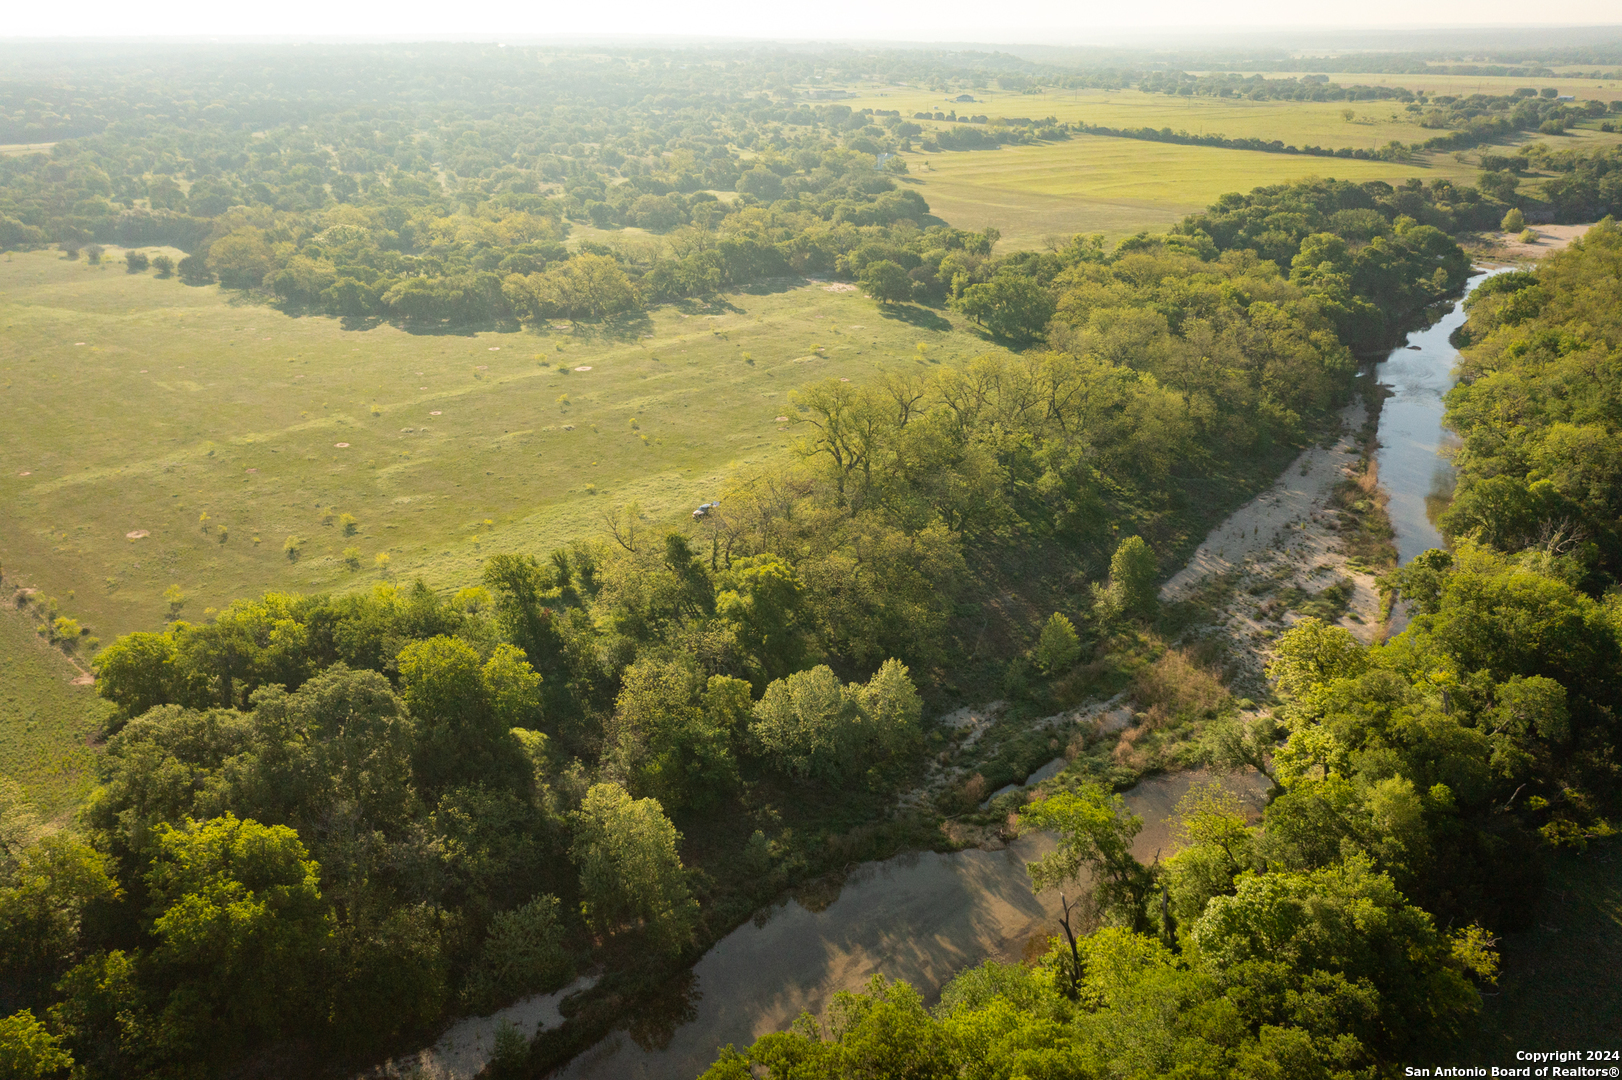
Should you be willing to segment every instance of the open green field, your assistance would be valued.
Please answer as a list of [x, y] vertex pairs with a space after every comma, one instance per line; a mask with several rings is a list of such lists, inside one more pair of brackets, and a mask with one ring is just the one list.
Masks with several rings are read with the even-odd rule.
[[[686, 520], [693, 505], [718, 495], [725, 476], [786, 453], [790, 391], [826, 376], [860, 380], [883, 368], [960, 360], [995, 348], [946, 317], [915, 312], [914, 326], [856, 293], [797, 280], [708, 307], [662, 308], [613, 332], [410, 333], [394, 327], [352, 328], [328, 317], [295, 318], [219, 291], [36, 251], [0, 263], [0, 506], [0, 550], [8, 580], [41, 589], [102, 638], [162, 624], [172, 584], [187, 594], [183, 618], [265, 590], [331, 591], [421, 575], [437, 586], [469, 585], [494, 551], [539, 551], [601, 529], [603, 513], [635, 500], [652, 522]], [[283, 549], [289, 536], [304, 539], [294, 560]], [[346, 566], [344, 551], [358, 548], [360, 570]], [[355, 535], [344, 535], [341, 514], [356, 518]]]
[[993, 150], [906, 155], [913, 184], [936, 214], [963, 228], [997, 227], [1003, 235], [1003, 251], [1038, 246], [1079, 233], [1101, 233], [1112, 239], [1142, 231], [1164, 229], [1227, 192], [1319, 175], [1351, 180], [1401, 181], [1407, 177], [1473, 179], [1475, 170], [1449, 156], [1433, 155], [1425, 162], [1405, 163], [1319, 158], [1095, 136], [1078, 136], [1066, 141]]
[[10, 603], [11, 589], [0, 590], [7, 602], [0, 606], [0, 733], [0, 775], [17, 783], [46, 820], [68, 812], [82, 802], [94, 781], [93, 752], [87, 741], [98, 735], [108, 708], [81, 679], [81, 671], [35, 633], [32, 621]]
[[[1170, 128], [1196, 134], [1218, 134], [1232, 138], [1278, 139], [1295, 146], [1379, 148], [1394, 140], [1409, 143], [1431, 138], [1438, 132], [1421, 127], [1401, 103], [1392, 101], [1342, 102], [1255, 101], [1201, 97], [1179, 97], [1133, 90], [1048, 90], [1037, 95], [995, 91], [974, 91], [975, 103], [956, 103], [950, 95], [898, 88], [844, 102], [855, 108], [899, 109], [906, 118], [916, 111], [955, 111], [962, 116], [1046, 118], [1120, 128]], [[1353, 121], [1344, 120], [1343, 111], [1350, 107], [1356, 115]], [[943, 126], [944, 122], [931, 121], [929, 126]]]

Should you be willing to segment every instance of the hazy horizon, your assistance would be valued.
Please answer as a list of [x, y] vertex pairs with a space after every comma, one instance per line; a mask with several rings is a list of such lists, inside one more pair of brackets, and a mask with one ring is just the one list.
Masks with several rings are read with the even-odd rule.
[[1347, 9], [1327, 6], [1306, 8], [1283, 0], [1247, 0], [1218, 8], [1191, 0], [1155, 0], [1133, 5], [1065, 5], [1052, 0], [1026, 0], [994, 8], [952, 0], [920, 14], [917, 8], [833, 0], [811, 11], [723, 0], [698, 11], [639, 0], [615, 7], [497, 4], [470, 11], [420, 3], [395, 5], [384, 19], [371, 7], [294, 0], [273, 9], [225, 7], [189, 2], [160, 8], [134, 8], [98, 0], [87, 5], [18, 7], [9, 17], [0, 41], [109, 42], [346, 42], [453, 41], [577, 44], [743, 42], [905, 44], [1010, 44], [1054, 47], [1177, 45], [1239, 37], [1318, 39], [1301, 47], [1401, 50], [1406, 35], [1455, 37], [1465, 46], [1513, 31], [1523, 47], [1522, 34], [1567, 39], [1570, 44], [1595, 45], [1588, 31], [1622, 38], [1622, 22], [1613, 3], [1579, 0], [1561, 7], [1559, 20], [1527, 21], [1524, 6], [1501, 0], [1449, 0], [1423, 5], [1377, 0], [1359, 6], [1352, 20]]

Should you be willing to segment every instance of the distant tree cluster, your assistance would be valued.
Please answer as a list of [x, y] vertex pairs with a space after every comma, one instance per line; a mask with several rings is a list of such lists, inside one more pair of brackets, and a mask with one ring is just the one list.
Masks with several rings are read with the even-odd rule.
[[[963, 235], [918, 242], [917, 233], [943, 228], [920, 195], [897, 182], [898, 149], [964, 150], [1066, 137], [1076, 131], [1291, 152], [1294, 146], [1162, 130], [1118, 131], [1040, 119], [950, 115], [966, 122], [925, 129], [893, 112], [797, 101], [781, 81], [802, 75], [800, 60], [752, 58], [696, 67], [620, 57], [460, 47], [430, 47], [430, 63], [391, 48], [265, 54], [260, 68], [161, 50], [151, 58], [166, 78], [161, 92], [112, 67], [67, 73], [42, 53], [0, 86], [17, 98], [15, 141], [57, 138], [50, 152], [0, 157], [0, 249], [48, 244], [179, 247], [181, 281], [268, 292], [297, 309], [423, 325], [605, 318], [651, 304], [793, 273], [863, 274], [875, 244], [909, 254], [883, 257], [912, 274], [930, 250], [973, 247]], [[1421, 149], [1450, 148], [1589, 116], [1597, 103], [1566, 103], [1536, 94], [1415, 99], [1420, 122], [1449, 132]], [[850, 74], [879, 71], [925, 83], [983, 84], [988, 71], [1010, 86], [1134, 85], [1123, 73], [1093, 68], [1008, 70], [1010, 58], [871, 53], [840, 56]], [[1141, 88], [1171, 92], [1322, 97], [1342, 90], [1319, 82], [1157, 72], [1139, 78]], [[1513, 180], [1489, 167], [1478, 189], [1460, 187], [1448, 198], [1457, 228], [1475, 227], [1515, 197]], [[1309, 147], [1298, 152], [1402, 157], [1412, 148], [1358, 151]], [[609, 231], [609, 238], [564, 246], [574, 226]], [[883, 269], [882, 299], [903, 299], [898, 276]], [[669, 249], [625, 236], [630, 227], [667, 237]], [[913, 298], [944, 299], [943, 289], [926, 287]]]

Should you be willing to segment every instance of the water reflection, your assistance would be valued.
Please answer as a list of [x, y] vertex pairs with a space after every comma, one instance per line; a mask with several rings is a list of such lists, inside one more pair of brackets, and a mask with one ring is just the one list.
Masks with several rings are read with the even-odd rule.
[[[913, 853], [855, 868], [831, 894], [812, 896], [813, 908], [794, 897], [720, 940], [694, 967], [691, 982], [681, 986], [674, 1030], [659, 1024], [611, 1036], [573, 1061], [561, 1075], [573, 1078], [641, 1078], [645, 1080], [690, 1080], [709, 1066], [722, 1044], [747, 1045], [762, 1033], [786, 1029], [803, 1010], [820, 1015], [835, 991], [861, 989], [874, 973], [908, 980], [930, 999], [958, 971], [991, 957], [1017, 959], [1033, 936], [1053, 933], [1057, 894], [1033, 894], [1025, 865], [1053, 848], [1052, 838], [1032, 834], [999, 851], [972, 849], [951, 854]], [[1145, 863], [1173, 849], [1168, 819], [1190, 783], [1207, 778], [1201, 772], [1153, 777], [1126, 794], [1128, 805], [1146, 821], [1133, 850]], [[1224, 780], [1257, 813], [1264, 800], [1266, 782], [1252, 771]]]
[[[1440, 321], [1425, 330], [1414, 332], [1376, 368], [1377, 379], [1391, 393], [1382, 406], [1377, 457], [1380, 484], [1389, 497], [1387, 510], [1393, 526], [1400, 563], [1405, 564], [1425, 550], [1444, 545], [1436, 522], [1451, 500], [1455, 477], [1450, 457], [1458, 439], [1443, 429], [1444, 397], [1455, 383], [1454, 370], [1460, 356], [1448, 339], [1465, 321], [1462, 299]], [[1503, 271], [1493, 270], [1470, 277], [1466, 295], [1490, 275]]]

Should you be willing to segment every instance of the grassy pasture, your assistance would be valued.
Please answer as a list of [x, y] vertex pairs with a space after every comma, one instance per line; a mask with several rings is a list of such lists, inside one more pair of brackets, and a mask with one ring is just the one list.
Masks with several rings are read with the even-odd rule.
[[[504, 550], [537, 551], [600, 529], [603, 512], [635, 500], [652, 522], [687, 520], [691, 507], [718, 494], [725, 475], [785, 454], [790, 391], [825, 376], [860, 380], [883, 368], [958, 361], [995, 347], [946, 318], [914, 311], [912, 324], [859, 295], [798, 281], [734, 296], [713, 308], [666, 306], [616, 330], [414, 334], [388, 325], [362, 329], [322, 316], [296, 318], [222, 292], [35, 251], [0, 263], [0, 551], [8, 579], [39, 588], [102, 638], [162, 623], [171, 584], [186, 592], [184, 618], [264, 590], [339, 590], [421, 575], [438, 587], [472, 583], [488, 555]], [[295, 560], [283, 551], [288, 536], [304, 538]], [[348, 568], [343, 552], [359, 548], [360, 570]], [[354, 515], [356, 532], [345, 536], [340, 514]]]
[[912, 173], [909, 183], [925, 197], [934, 213], [965, 229], [995, 225], [1003, 234], [1003, 250], [1040, 246], [1048, 239], [1098, 231], [1113, 239], [1147, 229], [1164, 229], [1226, 192], [1318, 175], [1353, 180], [1400, 181], [1410, 176], [1473, 179], [1476, 170], [1445, 155], [1410, 164], [1308, 157], [1095, 136], [1077, 136], [1067, 141], [980, 151], [905, 155]]
[[[46, 820], [71, 810], [83, 800], [93, 783], [93, 752], [86, 740], [98, 734], [107, 708], [90, 686], [73, 682], [81, 673], [71, 662], [36, 635], [31, 620], [8, 603], [0, 607], [0, 725], [0, 776], [16, 781]], [[12, 590], [2, 590], [8, 602]]]

